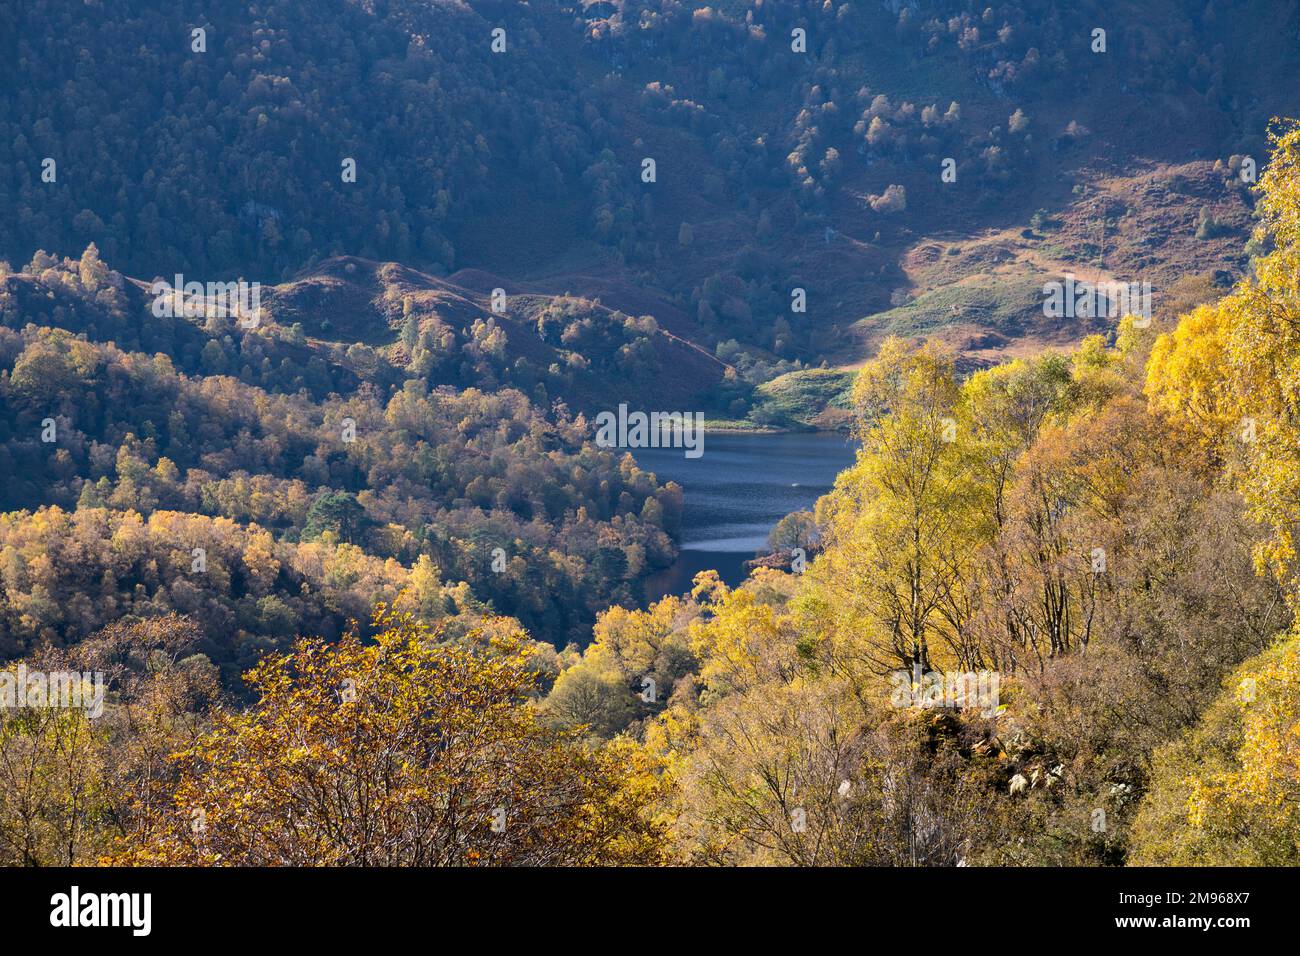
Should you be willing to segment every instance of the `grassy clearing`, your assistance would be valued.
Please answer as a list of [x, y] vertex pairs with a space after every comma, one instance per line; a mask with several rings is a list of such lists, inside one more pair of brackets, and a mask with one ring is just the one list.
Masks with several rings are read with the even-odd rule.
[[868, 334], [914, 336], [932, 334], [954, 324], [971, 324], [1005, 333], [1016, 333], [1042, 311], [1042, 276], [1015, 275], [1011, 276], [987, 276], [929, 291], [900, 306], [859, 320], [853, 326], [856, 331]]
[[810, 369], [785, 374], [759, 386], [755, 393], [757, 403], [749, 415], [749, 420], [763, 426], [793, 429], [818, 429], [842, 427], [848, 417], [849, 399], [853, 378], [853, 372], [825, 369]]

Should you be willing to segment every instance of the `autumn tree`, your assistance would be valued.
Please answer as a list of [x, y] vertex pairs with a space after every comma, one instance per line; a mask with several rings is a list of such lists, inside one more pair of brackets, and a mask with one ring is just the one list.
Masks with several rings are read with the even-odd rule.
[[[82, 706], [24, 706], [0, 708], [0, 861], [10, 865], [75, 865], [92, 863], [128, 833], [138, 839], [161, 809], [156, 797], [175, 772], [170, 754], [191, 744], [206, 725], [206, 712], [219, 694], [215, 668], [195, 650], [202, 633], [191, 621], [173, 614], [133, 622], [121, 621], [94, 634], [71, 651], [45, 649], [24, 661], [29, 672], [75, 674], [82, 687]], [[5, 679], [13, 681], [17, 669], [9, 667]], [[96, 686], [102, 689], [103, 700], [95, 701]]]
[[127, 841], [117, 862], [201, 865], [532, 865], [649, 863], [662, 858], [658, 827], [643, 814], [645, 797], [635, 781], [642, 765], [613, 751], [588, 749], [545, 727], [527, 698], [536, 689], [528, 642], [519, 632], [498, 631], [487, 644], [444, 644], [411, 617], [379, 607], [376, 612], [377, 637], [368, 644], [352, 633], [336, 644], [301, 638], [289, 654], [267, 656], [247, 677], [259, 699], [249, 710], [220, 713], [212, 729], [181, 755], [180, 779], [172, 792], [172, 805], [138, 842]]
[[976, 480], [972, 429], [961, 421], [960, 398], [951, 356], [931, 344], [914, 351], [903, 341], [891, 338], [859, 373], [853, 391], [863, 446], [856, 464], [838, 477], [834, 490], [817, 504], [817, 523], [824, 531], [823, 552], [808, 572], [812, 586], [801, 600], [807, 625], [833, 641], [844, 664], [850, 671], [882, 674], [894, 669], [929, 668], [969, 662], [972, 654], [967, 626], [971, 610], [964, 584], [970, 577], [978, 546], [988, 537], [991, 512], [986, 488]]
[[1195, 728], [1157, 753], [1151, 789], [1134, 824], [1134, 862], [1143, 865], [1205, 866], [1294, 866], [1300, 863], [1300, 743], [1295, 732], [1300, 718], [1300, 640], [1290, 635], [1265, 653], [1248, 661], [1226, 681], [1224, 689]]
[[634, 722], [661, 710], [675, 689], [677, 682], [697, 668], [687, 629], [699, 610], [696, 602], [669, 595], [642, 611], [613, 606], [598, 616], [591, 643], [573, 663], [561, 672], [545, 702], [546, 711], [566, 727], [585, 727], [606, 739], [629, 728]]

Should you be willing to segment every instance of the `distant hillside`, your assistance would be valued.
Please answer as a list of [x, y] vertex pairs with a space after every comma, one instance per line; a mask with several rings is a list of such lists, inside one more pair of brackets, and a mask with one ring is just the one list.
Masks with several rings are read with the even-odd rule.
[[[27, 263], [38, 248], [78, 257], [91, 241], [125, 274], [316, 283], [331, 329], [300, 315], [305, 334], [341, 342], [356, 324], [358, 341], [382, 349], [392, 330], [370, 329], [373, 294], [406, 285], [421, 324], [470, 330], [491, 282], [525, 298], [501, 323], [520, 379], [546, 383], [555, 364], [576, 402], [603, 400], [600, 369], [565, 368], [565, 342], [527, 342], [518, 325], [541, 319], [531, 293], [593, 299], [712, 351], [733, 341], [725, 359], [750, 386], [798, 367], [860, 363], [888, 330], [947, 338], [972, 366], [1080, 338], [1088, 328], [1037, 322], [1022, 291], [1068, 268], [1152, 283], [1161, 295], [1186, 276], [1242, 275], [1251, 214], [1241, 157], [1263, 165], [1268, 118], [1293, 112], [1300, 60], [1298, 5], [1215, 0], [1205, 3], [1014, 0], [986, 7], [953, 0], [822, 2], [458, 2], [277, 0], [229, 13], [194, 3], [9, 4], [0, 13], [0, 164], [14, 173], [0, 181], [0, 256]], [[592, 348], [657, 362], [673, 400], [709, 383], [707, 362], [605, 328]], [[410, 266], [381, 288], [333, 289], [318, 271], [340, 255]], [[725, 385], [713, 403], [729, 415], [749, 414], [753, 396]], [[976, 271], [995, 274], [983, 291], [935, 294]], [[794, 289], [805, 289], [806, 310], [791, 309]], [[436, 277], [475, 295], [438, 288]]]
[[[588, 412], [651, 399], [672, 408], [694, 408], [707, 401], [726, 371], [726, 364], [692, 341], [698, 330], [670, 305], [634, 292], [624, 299], [617, 288], [602, 289], [611, 299], [587, 297], [601, 287], [591, 282], [577, 287], [585, 291], [559, 295], [470, 269], [444, 279], [391, 263], [383, 265], [350, 257], [331, 259], [294, 280], [266, 290], [264, 298], [268, 321], [310, 342], [365, 345], [373, 377], [396, 381], [414, 374], [432, 384], [519, 388], [545, 408], [554, 399]], [[649, 314], [621, 311], [620, 307], [645, 309]]]

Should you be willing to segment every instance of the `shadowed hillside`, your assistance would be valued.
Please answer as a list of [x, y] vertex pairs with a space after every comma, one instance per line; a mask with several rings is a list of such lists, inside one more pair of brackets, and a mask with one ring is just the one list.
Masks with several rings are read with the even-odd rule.
[[[24, 262], [39, 248], [76, 256], [91, 242], [125, 273], [289, 281], [341, 254], [400, 263], [434, 278], [472, 270], [500, 278], [450, 280], [484, 296], [493, 287], [595, 299], [711, 350], [733, 339], [742, 350], [726, 360], [751, 385], [798, 367], [861, 362], [885, 332], [941, 334], [978, 365], [1081, 338], [1089, 329], [1034, 321], [1027, 289], [1067, 269], [1153, 283], [1160, 298], [1181, 275], [1242, 274], [1251, 203], [1238, 174], [1242, 156], [1262, 162], [1267, 119], [1287, 111], [1298, 54], [1296, 3], [1055, 3], [1025, 0], [981, 7], [951, 0], [846, 4], [803, 2], [430, 3], [275, 0], [239, 16], [185, 4], [111, 2], [46, 10], [41, 2], [4, 10], [0, 163], [16, 171], [0, 188], [11, 214], [0, 223], [0, 252]], [[522, 377], [545, 381], [557, 354], [512, 336], [508, 350]], [[707, 367], [686, 354], [666, 385], [674, 397], [708, 385]], [[474, 320], [409, 272], [413, 298], [445, 303], [441, 321], [458, 330]], [[957, 284], [973, 269], [999, 273], [991, 288], [932, 297], [935, 288]], [[601, 394], [582, 369], [563, 388], [579, 405]], [[325, 339], [371, 319], [358, 301], [356, 319], [332, 313]], [[743, 388], [721, 403], [743, 417], [753, 400]], [[523, 302], [502, 327], [537, 319]], [[945, 252], [919, 276], [916, 266], [935, 244]], [[43, 76], [39, 95], [17, 82], [20, 73]], [[806, 311], [791, 310], [792, 289], [807, 290]], [[383, 345], [378, 327], [356, 340]]]

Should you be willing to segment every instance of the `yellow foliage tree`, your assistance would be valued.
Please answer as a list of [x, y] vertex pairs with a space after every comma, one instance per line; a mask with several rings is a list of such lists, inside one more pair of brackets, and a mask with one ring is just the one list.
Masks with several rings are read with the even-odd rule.
[[1142, 865], [1300, 866], [1300, 637], [1291, 636], [1245, 664], [1226, 682], [1226, 688], [1191, 733], [1156, 754], [1150, 790], [1135, 821], [1133, 862]]
[[834, 656], [855, 680], [864, 674], [972, 663], [967, 628], [971, 609], [966, 588], [980, 543], [990, 538], [992, 511], [987, 484], [979, 480], [978, 442], [960, 407], [961, 397], [951, 356], [931, 344], [915, 350], [899, 339], [890, 339], [859, 373], [853, 392], [863, 445], [856, 464], [838, 477], [833, 491], [817, 503], [817, 522], [824, 531], [824, 550], [807, 573], [809, 582], [798, 602], [801, 625], [832, 645]]
[[614, 751], [588, 749], [545, 727], [527, 698], [535, 689], [530, 643], [521, 633], [497, 633], [488, 649], [444, 644], [411, 617], [379, 606], [374, 623], [381, 630], [372, 645], [352, 634], [336, 644], [301, 638], [291, 654], [267, 656], [247, 677], [260, 699], [250, 710], [219, 714], [211, 731], [180, 756], [181, 771], [170, 810], [141, 839], [130, 841], [114, 862], [138, 864], [229, 865], [591, 865], [660, 862], [660, 829], [645, 812], [649, 777]]
[[1274, 150], [1271, 161], [1258, 186], [1259, 238], [1272, 237], [1274, 251], [1256, 260], [1254, 276], [1243, 281], [1233, 295], [1217, 305], [1194, 310], [1172, 335], [1161, 338], [1153, 351], [1148, 386], [1153, 402], [1210, 438], [1235, 419], [1246, 462], [1237, 481], [1255, 516], [1271, 528], [1273, 537], [1259, 552], [1260, 561], [1290, 583], [1294, 600], [1300, 593], [1293, 568], [1300, 511], [1300, 392], [1300, 125], [1292, 124], [1273, 133]]

